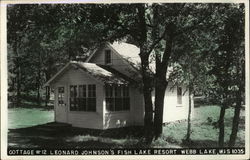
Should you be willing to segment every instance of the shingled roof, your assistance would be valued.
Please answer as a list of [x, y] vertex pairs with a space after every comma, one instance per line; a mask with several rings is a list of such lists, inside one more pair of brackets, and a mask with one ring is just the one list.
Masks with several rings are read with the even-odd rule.
[[71, 61], [71, 65], [72, 64], [78, 67], [92, 76], [99, 80], [100, 80], [105, 83], [109, 83], [124, 84], [128, 84], [130, 81], [130, 79], [126, 76], [120, 73], [115, 72], [110, 70], [108, 70], [100, 65], [95, 64], [93, 63], [79, 62], [75, 61]]
[[[139, 56], [140, 50], [141, 49], [132, 44], [124, 42], [119, 42], [115, 41], [117, 42], [109, 43], [109, 44], [121, 57], [128, 61], [130, 65], [131, 65], [135, 68], [139, 70], [141, 65], [141, 60]], [[150, 63], [149, 66], [152, 72], [155, 72], [155, 63], [152, 63], [151, 61], [153, 61], [153, 57], [151, 55], [150, 57]]]
[[44, 85], [47, 86], [50, 84], [61, 75], [63, 74], [66, 69], [70, 66], [72, 66], [80, 69], [89, 74], [89, 75], [106, 84], [128, 84], [132, 82], [129, 78], [124, 75], [121, 75], [121, 73], [112, 72], [109, 70], [105, 69], [102, 67], [93, 63], [89, 63], [76, 61], [71, 61], [64, 67], [54, 76]]
[[[93, 63], [88, 63], [90, 59], [91, 59], [96, 52], [96, 50], [95, 50], [86, 61], [87, 62], [73, 61], [69, 62], [66, 66], [47, 82], [45, 85], [49, 85], [54, 79], [60, 75], [65, 68], [69, 65], [74, 65], [78, 67], [87, 72], [87, 73], [105, 83], [109, 83], [124, 84], [133, 83], [133, 79], [131, 82], [131, 78], [127, 77], [121, 73], [120, 73], [109, 67], [105, 66], [98, 65]], [[127, 43], [123, 42], [116, 42], [112, 43], [107, 43], [107, 45], [111, 47], [125, 60], [131, 65], [138, 70], [139, 72], [141, 64], [140, 66], [141, 61], [139, 56], [140, 50], [138, 47], [132, 44]], [[154, 74], [155, 72], [155, 64], [153, 61], [153, 57], [151, 55], [150, 57], [150, 61], [152, 61], [149, 65], [150, 65], [150, 69]], [[166, 77], [167, 79], [170, 73], [171, 73], [172, 69], [171, 67], [168, 68], [167, 77]], [[140, 74], [140, 72], [137, 73]]]

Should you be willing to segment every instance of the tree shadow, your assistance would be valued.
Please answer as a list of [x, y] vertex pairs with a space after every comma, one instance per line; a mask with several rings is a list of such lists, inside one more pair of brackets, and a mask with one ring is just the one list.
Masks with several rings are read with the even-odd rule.
[[182, 147], [187, 148], [213, 148], [218, 147], [218, 142], [214, 140], [191, 140], [191, 141], [187, 143], [187, 141], [185, 144], [185, 142], [181, 144]]
[[[218, 145], [218, 141], [214, 140], [192, 140], [189, 142], [184, 142], [180, 145], [184, 148], [215, 148], [219, 147]], [[245, 146], [245, 142], [243, 141], [237, 141], [235, 146], [233, 147], [243, 147]], [[228, 147], [228, 142], [226, 142], [223, 144], [225, 145], [223, 146], [228, 148], [229, 146]]]
[[[139, 126], [128, 127], [113, 129], [102, 130], [94, 129], [89, 129], [73, 127], [71, 125], [67, 124], [51, 122], [46, 124], [26, 128], [14, 129], [9, 129], [8, 136], [8, 146], [11, 147], [29, 148], [30, 147], [34, 148], [38, 147], [53, 148], [68, 148], [72, 147], [85, 148], [119, 148], [124, 146], [128, 147], [132, 147], [145, 146], [138, 139], [142, 138], [143, 132], [143, 127]], [[76, 138], [78, 137], [81, 136], [87, 140], [85, 141], [77, 141], [79, 140], [71, 141], [66, 141], [69, 139]]]

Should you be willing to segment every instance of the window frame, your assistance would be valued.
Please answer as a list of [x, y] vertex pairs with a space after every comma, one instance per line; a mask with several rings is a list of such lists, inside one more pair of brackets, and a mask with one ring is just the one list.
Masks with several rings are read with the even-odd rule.
[[[69, 107], [70, 111], [77, 111], [78, 106], [77, 102], [78, 92], [77, 94], [78, 86], [76, 85], [69, 85]], [[73, 91], [72, 89], [73, 87]]]
[[[81, 108], [83, 109], [79, 111], [86, 111], [87, 109], [87, 85], [85, 84], [80, 84], [82, 85], [78, 85], [78, 93], [79, 91], [78, 96], [78, 102], [79, 108]], [[83, 106], [80, 106], [81, 105]]]
[[[70, 84], [69, 87], [69, 111], [72, 112], [96, 112], [96, 106], [97, 108], [96, 101], [96, 84]], [[76, 86], [76, 89], [73, 89], [73, 91], [76, 91], [76, 95], [74, 92], [75, 97], [73, 97], [73, 101], [72, 102], [72, 97], [71, 88], [72, 86]], [[91, 94], [89, 98], [89, 86], [94, 86], [92, 90], [91, 89]], [[92, 106], [93, 105], [91, 109], [89, 107], [90, 101]], [[74, 108], [73, 109], [72, 104], [74, 104]], [[81, 103], [84, 104], [82, 107]], [[81, 89], [82, 87], [82, 91]]]
[[[85, 109], [89, 112], [96, 112], [96, 84], [88, 84], [87, 87], [87, 109]], [[94, 87], [94, 89], [90, 87], [90, 86]], [[90, 92], [91, 91], [93, 92]], [[94, 106], [91, 106], [92, 105]], [[94, 108], [91, 108], [92, 107]]]
[[[112, 63], [112, 53], [110, 49], [105, 49], [104, 52], [104, 61], [105, 65], [111, 65]], [[109, 55], [109, 56], [108, 57], [108, 55]], [[109, 58], [109, 59], [108, 60], [108, 58]]]
[[[129, 86], [123, 85], [117, 86], [119, 85], [105, 85], [105, 93], [106, 109], [104, 109], [108, 112], [126, 112], [130, 111], [131, 106], [130, 103], [130, 97], [129, 90], [130, 90]], [[111, 88], [113, 94], [110, 97], [110, 94], [107, 98], [107, 88]], [[110, 105], [109, 107], [108, 103], [108, 100]], [[124, 90], [127, 91], [125, 93]], [[126, 88], [126, 90], [125, 89], [123, 88]], [[126, 93], [126, 96], [125, 94]], [[111, 106], [113, 107], [110, 107]]]
[[[113, 87], [109, 85], [105, 85], [104, 89], [105, 87], [105, 98], [106, 106], [106, 110], [113, 111], [114, 111], [115, 106], [114, 97], [114, 92]], [[106, 89], [108, 88], [109, 90]], [[108, 93], [109, 92], [111, 93]]]
[[[62, 106], [66, 104], [64, 97], [65, 99], [65, 86], [58, 86], [57, 89], [57, 95], [58, 93], [57, 98], [57, 102], [58, 106]], [[60, 92], [60, 89], [63, 88], [63, 92]]]

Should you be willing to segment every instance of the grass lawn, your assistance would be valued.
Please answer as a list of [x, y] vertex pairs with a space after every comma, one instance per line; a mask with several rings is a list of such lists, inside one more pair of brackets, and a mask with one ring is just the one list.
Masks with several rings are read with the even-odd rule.
[[[53, 121], [53, 111], [25, 111], [14, 110], [9, 113], [9, 124], [8, 141], [10, 147], [14, 147], [27, 148], [31, 147], [48, 148], [119, 148], [126, 147], [130, 148], [145, 147], [163, 147], [167, 148], [192, 147], [217, 147], [218, 129], [214, 124], [219, 116], [220, 107], [216, 106], [204, 106], [194, 109], [194, 118], [192, 121], [192, 133], [191, 135], [192, 143], [187, 145], [182, 145], [182, 140], [186, 134], [187, 121], [173, 122], [164, 126], [164, 132], [161, 138], [155, 141], [149, 146], [142, 143], [141, 135], [143, 134], [143, 127], [131, 127], [115, 129], [103, 130], [83, 129], [69, 126], [69, 125], [55, 123], [47, 123], [47, 122]], [[230, 134], [233, 114], [233, 109], [229, 108], [226, 112], [225, 119], [225, 141], [227, 142]], [[244, 110], [241, 116], [240, 126], [236, 146], [244, 146], [245, 125], [244, 116]], [[33, 126], [26, 128], [20, 128], [22, 127]], [[17, 111], [16, 115], [12, 112]], [[43, 123], [48, 124], [38, 125]]]
[[54, 120], [54, 111], [52, 110], [47, 110], [39, 108], [9, 108], [8, 111], [8, 128], [11, 129], [23, 128], [28, 127], [35, 126], [40, 124], [44, 124], [49, 122], [53, 122]]
[[[220, 112], [220, 107], [218, 106], [202, 106], [194, 109], [191, 130], [191, 137], [192, 143], [186, 146], [183, 147], [216, 147], [217, 145], [218, 138], [219, 132], [219, 128], [215, 125], [218, 120]], [[182, 143], [182, 139], [185, 137], [187, 128], [187, 122], [174, 122], [176, 123], [171, 123], [165, 126], [164, 129], [163, 139], [167, 140], [169, 142], [180, 144]], [[232, 122], [234, 113], [234, 109], [229, 107], [226, 111], [225, 116], [225, 140], [226, 144], [229, 140], [229, 139], [231, 132]], [[241, 117], [238, 134], [237, 135], [236, 145], [239, 146], [243, 147], [245, 144], [245, 112], [243, 109], [241, 112]]]

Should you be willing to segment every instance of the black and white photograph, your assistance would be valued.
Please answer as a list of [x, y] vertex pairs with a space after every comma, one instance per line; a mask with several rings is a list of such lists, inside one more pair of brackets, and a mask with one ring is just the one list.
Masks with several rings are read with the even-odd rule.
[[249, 27], [249, 2], [236, 0], [228, 2], [223, 1], [219, 2], [152, 1], [138, 2], [126, 1], [118, 2], [92, 1], [87, 3], [79, 1], [71, 2], [50, 1], [29, 3], [10, 1], [1, 2], [1, 128], [1, 159], [32, 158], [46, 159], [50, 157], [61, 159], [106, 157], [119, 156], [126, 159], [145, 159], [150, 156], [156, 159], [198, 158], [211, 159], [249, 159], [249, 153]]

